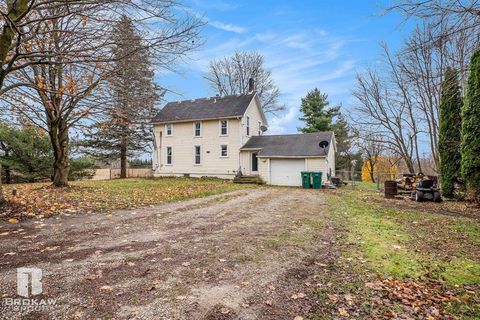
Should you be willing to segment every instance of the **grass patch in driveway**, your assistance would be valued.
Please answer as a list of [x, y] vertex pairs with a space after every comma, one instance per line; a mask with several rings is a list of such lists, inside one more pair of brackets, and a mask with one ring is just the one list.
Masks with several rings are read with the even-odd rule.
[[[61, 189], [52, 187], [45, 183], [38, 183], [7, 185], [3, 186], [6, 197], [9, 203], [0, 212], [0, 218], [4, 219], [13, 217], [20, 218], [31, 216], [49, 216], [61, 213], [88, 212], [98, 211], [107, 212], [118, 209], [136, 208], [165, 202], [182, 200], [207, 196], [242, 189], [254, 187], [250, 185], [244, 185], [234, 184], [230, 181], [210, 178], [206, 179], [180, 178], [159, 178], [155, 179], [124, 179], [100, 181], [91, 181], [91, 180], [72, 182], [70, 187]], [[13, 196], [11, 190], [17, 189], [17, 195]]]

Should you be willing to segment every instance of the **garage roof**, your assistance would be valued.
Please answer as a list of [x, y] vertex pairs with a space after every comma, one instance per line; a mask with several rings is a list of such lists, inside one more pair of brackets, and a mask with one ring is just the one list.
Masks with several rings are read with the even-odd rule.
[[[275, 135], [255, 136], [251, 137], [247, 143], [240, 150], [258, 149], [260, 150], [258, 154], [259, 157], [297, 157], [306, 156], [310, 157], [314, 156], [323, 157], [327, 155], [332, 144], [333, 132], [318, 132], [314, 133], [281, 135]], [[329, 141], [329, 146], [324, 150], [318, 146], [321, 141]]]
[[178, 121], [201, 120], [224, 118], [240, 117], [243, 116], [250, 103], [255, 96], [255, 92], [250, 94], [226, 96], [222, 97], [214, 97], [174, 102], [167, 103], [164, 108], [162, 108], [153, 120], [154, 123], [174, 122]]

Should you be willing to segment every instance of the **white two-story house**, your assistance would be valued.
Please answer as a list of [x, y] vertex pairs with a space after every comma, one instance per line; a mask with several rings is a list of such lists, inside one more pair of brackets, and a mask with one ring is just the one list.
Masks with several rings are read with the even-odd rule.
[[[232, 179], [238, 174], [259, 176], [268, 184], [297, 186], [301, 185], [300, 172], [306, 170], [324, 171], [324, 179], [335, 170], [335, 141], [333, 133], [327, 132], [308, 134], [280, 135], [264, 135], [269, 125], [262, 108], [257, 94], [253, 92], [245, 95], [206, 98], [168, 103], [158, 114], [153, 121], [154, 146], [153, 151], [153, 166], [154, 176], [183, 176], [198, 177], [209, 176]], [[328, 141], [328, 148], [319, 148], [320, 141]]]

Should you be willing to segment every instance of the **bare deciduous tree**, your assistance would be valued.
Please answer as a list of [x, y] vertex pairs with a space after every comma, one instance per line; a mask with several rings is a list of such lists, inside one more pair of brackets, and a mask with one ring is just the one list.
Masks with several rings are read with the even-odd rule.
[[432, 43], [440, 38], [448, 38], [458, 33], [466, 32], [466, 30], [477, 29], [480, 27], [480, 4], [478, 0], [447, 0], [443, 1], [435, 0], [396, 0], [397, 3], [387, 8], [385, 12], [397, 11], [401, 13], [407, 18], [418, 18], [427, 21], [431, 21], [434, 30], [435, 38], [424, 42], [424, 44]]
[[[158, 67], [172, 69], [175, 61], [197, 46], [198, 28], [203, 22], [177, 14], [179, 8], [175, 2], [167, 0], [161, 1], [100, 0], [79, 3], [65, 2], [33, 9], [27, 17], [28, 21], [36, 21], [35, 28], [28, 32], [28, 41], [23, 41], [22, 50], [27, 53], [25, 67], [15, 73], [15, 78], [9, 80], [11, 85], [17, 89], [1, 97], [17, 112], [48, 132], [51, 139], [55, 159], [53, 183], [56, 187], [68, 185], [67, 179], [69, 168], [69, 131], [85, 124], [87, 119], [93, 119], [108, 108], [109, 103], [105, 85], [113, 70], [112, 64], [118, 57], [113, 56], [111, 32], [114, 23], [123, 14], [130, 14], [141, 26], [142, 37]], [[36, 60], [38, 56], [42, 57], [40, 63]]]
[[357, 149], [358, 148], [368, 165], [370, 178], [372, 182], [376, 181], [375, 173], [375, 169], [379, 158], [385, 150], [385, 144], [384, 137], [380, 135], [373, 132], [367, 132], [358, 128], [353, 128], [354, 144]]
[[[2, 17], [0, 24], [1, 31], [0, 36], [0, 59], [1, 63], [0, 76], [0, 97], [3, 90], [3, 86], [6, 76], [16, 68], [19, 68], [18, 62], [20, 59], [18, 49], [22, 42], [22, 35], [18, 26], [18, 25], [22, 23], [26, 15], [30, 11], [34, 1], [26, 0], [19, 0], [17, 1], [8, 1], [0, 3], [0, 14]], [[5, 201], [1, 184], [1, 174], [0, 177], [0, 205]]]
[[[385, 58], [386, 66], [379, 68], [381, 72], [374, 72], [375, 77], [389, 94], [388, 101], [396, 100], [395, 104], [389, 103], [390, 106], [405, 117], [403, 128], [408, 128], [408, 133], [405, 140], [413, 149], [412, 160], [418, 170], [423, 172], [423, 163], [419, 152], [426, 152], [425, 148], [420, 148], [419, 141], [428, 141], [429, 153], [433, 161], [433, 170], [438, 172], [440, 163], [438, 148], [439, 122], [440, 85], [443, 79], [445, 71], [449, 66], [459, 70], [459, 77], [464, 84], [466, 80], [470, 57], [479, 45], [477, 38], [480, 30], [480, 26], [473, 26], [468, 28], [456, 30], [456, 32], [449, 34], [452, 22], [444, 17], [429, 17], [424, 20], [420, 21], [405, 42], [402, 48], [395, 54], [391, 54], [384, 44], [382, 45]], [[405, 158], [409, 158], [408, 154], [398, 141], [398, 136], [391, 133], [399, 128], [398, 122], [393, 122], [398, 124], [394, 127], [386, 125], [389, 138], [397, 141], [397, 152]], [[378, 120], [378, 115], [372, 114], [367, 118]], [[411, 170], [410, 162], [405, 160], [407, 168]], [[361, 103], [365, 112], [365, 101]], [[365, 76], [370, 79], [370, 84], [374, 80], [369, 76]], [[365, 85], [359, 85], [364, 89], [365, 89]], [[365, 118], [361, 121], [369, 122]], [[386, 124], [386, 118], [382, 123]]]
[[365, 75], [357, 75], [357, 87], [354, 94], [359, 103], [356, 110], [361, 115], [354, 121], [361, 125], [372, 125], [380, 136], [382, 136], [388, 151], [401, 156], [410, 174], [422, 170], [419, 151], [419, 139], [421, 119], [418, 115], [415, 104], [415, 98], [412, 94], [412, 86], [401, 67], [401, 56], [393, 56], [386, 45], [382, 44], [384, 55], [384, 69], [382, 73], [369, 69]]
[[425, 133], [428, 137], [430, 152], [435, 164], [434, 169], [438, 170], [440, 161], [438, 150], [440, 87], [447, 67], [452, 67], [458, 70], [463, 84], [466, 80], [470, 57], [478, 47], [478, 43], [475, 39], [478, 33], [478, 29], [471, 29], [459, 31], [447, 38], [435, 38], [438, 28], [449, 28], [446, 24], [439, 23], [423, 22], [413, 32], [406, 42], [400, 53], [399, 65], [402, 71], [410, 85], [411, 93], [417, 114], [426, 128]]
[[255, 79], [255, 87], [260, 99], [264, 111], [268, 113], [273, 113], [284, 110], [284, 105], [279, 103], [280, 92], [271, 75], [271, 72], [264, 67], [264, 57], [260, 54], [256, 52], [236, 52], [233, 56], [211, 61], [209, 67], [209, 74], [204, 78], [209, 82], [212, 89], [218, 94], [223, 96], [228, 95], [247, 94], [249, 89], [249, 78]]

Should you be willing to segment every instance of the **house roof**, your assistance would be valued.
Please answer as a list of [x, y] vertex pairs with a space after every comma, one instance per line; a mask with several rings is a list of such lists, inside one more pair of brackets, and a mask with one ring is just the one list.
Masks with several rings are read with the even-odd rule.
[[153, 120], [154, 123], [171, 122], [176, 122], [196, 120], [201, 120], [238, 117], [243, 115], [255, 96], [255, 92], [250, 94], [226, 96], [222, 97], [214, 97], [191, 100], [187, 100], [167, 103], [164, 108], [162, 108]]
[[[318, 132], [314, 133], [281, 135], [275, 135], [253, 136], [249, 140], [240, 150], [252, 150], [259, 149], [258, 157], [299, 157], [303, 156], [308, 157], [323, 157], [327, 155], [332, 144], [333, 132]], [[324, 150], [318, 146], [321, 141], [328, 141], [329, 143], [328, 147]]]

